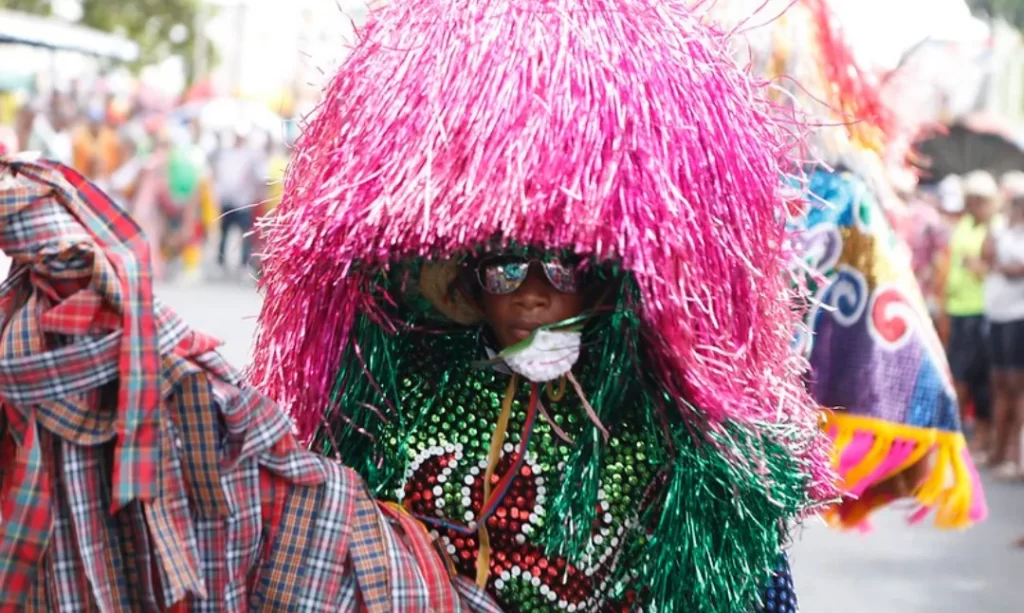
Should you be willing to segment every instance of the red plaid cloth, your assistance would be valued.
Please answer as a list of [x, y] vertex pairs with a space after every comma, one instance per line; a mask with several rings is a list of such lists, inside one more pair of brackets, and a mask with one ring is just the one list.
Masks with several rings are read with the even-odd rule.
[[292, 424], [276, 405], [245, 384], [214, 350], [215, 341], [191, 330], [152, 295], [148, 251], [138, 227], [103, 194], [71, 170], [50, 163], [0, 158], [0, 248], [16, 262], [0, 293], [0, 611], [114, 612], [129, 611], [222, 612], [263, 611], [461, 611], [500, 613], [491, 600], [470, 583], [451, 574], [423, 528], [398, 511], [375, 504], [361, 480], [348, 469], [299, 448], [290, 433]]

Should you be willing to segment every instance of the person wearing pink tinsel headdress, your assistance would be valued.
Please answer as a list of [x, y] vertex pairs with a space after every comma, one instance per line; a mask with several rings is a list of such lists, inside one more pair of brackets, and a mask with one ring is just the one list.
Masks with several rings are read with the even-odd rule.
[[790, 525], [830, 502], [835, 491], [819, 412], [799, 378], [804, 365], [789, 345], [798, 318], [787, 281], [786, 176], [796, 168], [792, 118], [779, 117], [766, 92], [728, 56], [729, 36], [706, 25], [703, 10], [683, 1], [625, 0], [394, 1], [373, 13], [299, 141], [275, 218], [265, 225], [264, 303], [252, 374], [257, 385], [291, 411], [300, 437], [359, 472], [376, 496], [394, 503], [423, 525], [451, 558], [454, 572], [486, 589], [506, 611], [743, 611], [755, 605], [767, 580], [764, 604], [780, 611], [793, 608], [786, 572], [774, 575]]

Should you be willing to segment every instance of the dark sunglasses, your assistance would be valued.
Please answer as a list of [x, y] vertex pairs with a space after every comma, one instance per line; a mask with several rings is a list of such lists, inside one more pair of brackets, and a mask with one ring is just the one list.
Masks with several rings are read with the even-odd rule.
[[531, 266], [536, 265], [542, 269], [546, 278], [558, 292], [573, 294], [580, 292], [581, 274], [577, 265], [555, 256], [539, 258], [530, 258], [514, 256], [494, 256], [482, 259], [477, 265], [476, 270], [477, 279], [483, 291], [495, 295], [508, 295], [518, 290], [527, 279]]

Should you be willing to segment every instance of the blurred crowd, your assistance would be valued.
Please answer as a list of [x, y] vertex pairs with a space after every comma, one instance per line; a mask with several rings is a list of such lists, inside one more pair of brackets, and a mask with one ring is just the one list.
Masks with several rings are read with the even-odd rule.
[[1012, 172], [997, 178], [982, 170], [960, 177], [951, 175], [936, 185], [918, 188], [910, 179], [899, 187], [908, 206], [912, 230], [909, 234], [914, 268], [945, 345], [965, 422], [972, 426], [972, 447], [977, 458], [993, 470], [996, 478], [1023, 481], [1021, 439], [1024, 428], [1024, 173]]
[[230, 126], [205, 126], [201, 119], [202, 103], [163, 109], [148, 108], [141, 101], [94, 93], [82, 96], [72, 92], [57, 92], [20, 103], [8, 125], [0, 121], [0, 152], [32, 151], [69, 165], [93, 181], [133, 215], [149, 240], [153, 250], [154, 272], [159, 279], [217, 277], [252, 278], [259, 271], [252, 231], [256, 219], [271, 212], [280, 198], [280, 185], [287, 162], [287, 147], [281, 135], [256, 126], [240, 117]]

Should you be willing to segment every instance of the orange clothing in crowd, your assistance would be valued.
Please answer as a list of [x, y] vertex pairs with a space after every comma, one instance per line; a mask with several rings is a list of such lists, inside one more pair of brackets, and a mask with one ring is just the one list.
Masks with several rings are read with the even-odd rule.
[[122, 164], [122, 150], [120, 138], [116, 131], [107, 127], [102, 127], [95, 137], [88, 127], [83, 126], [75, 131], [73, 137], [73, 165], [75, 169], [91, 178], [104, 177], [110, 176]]

